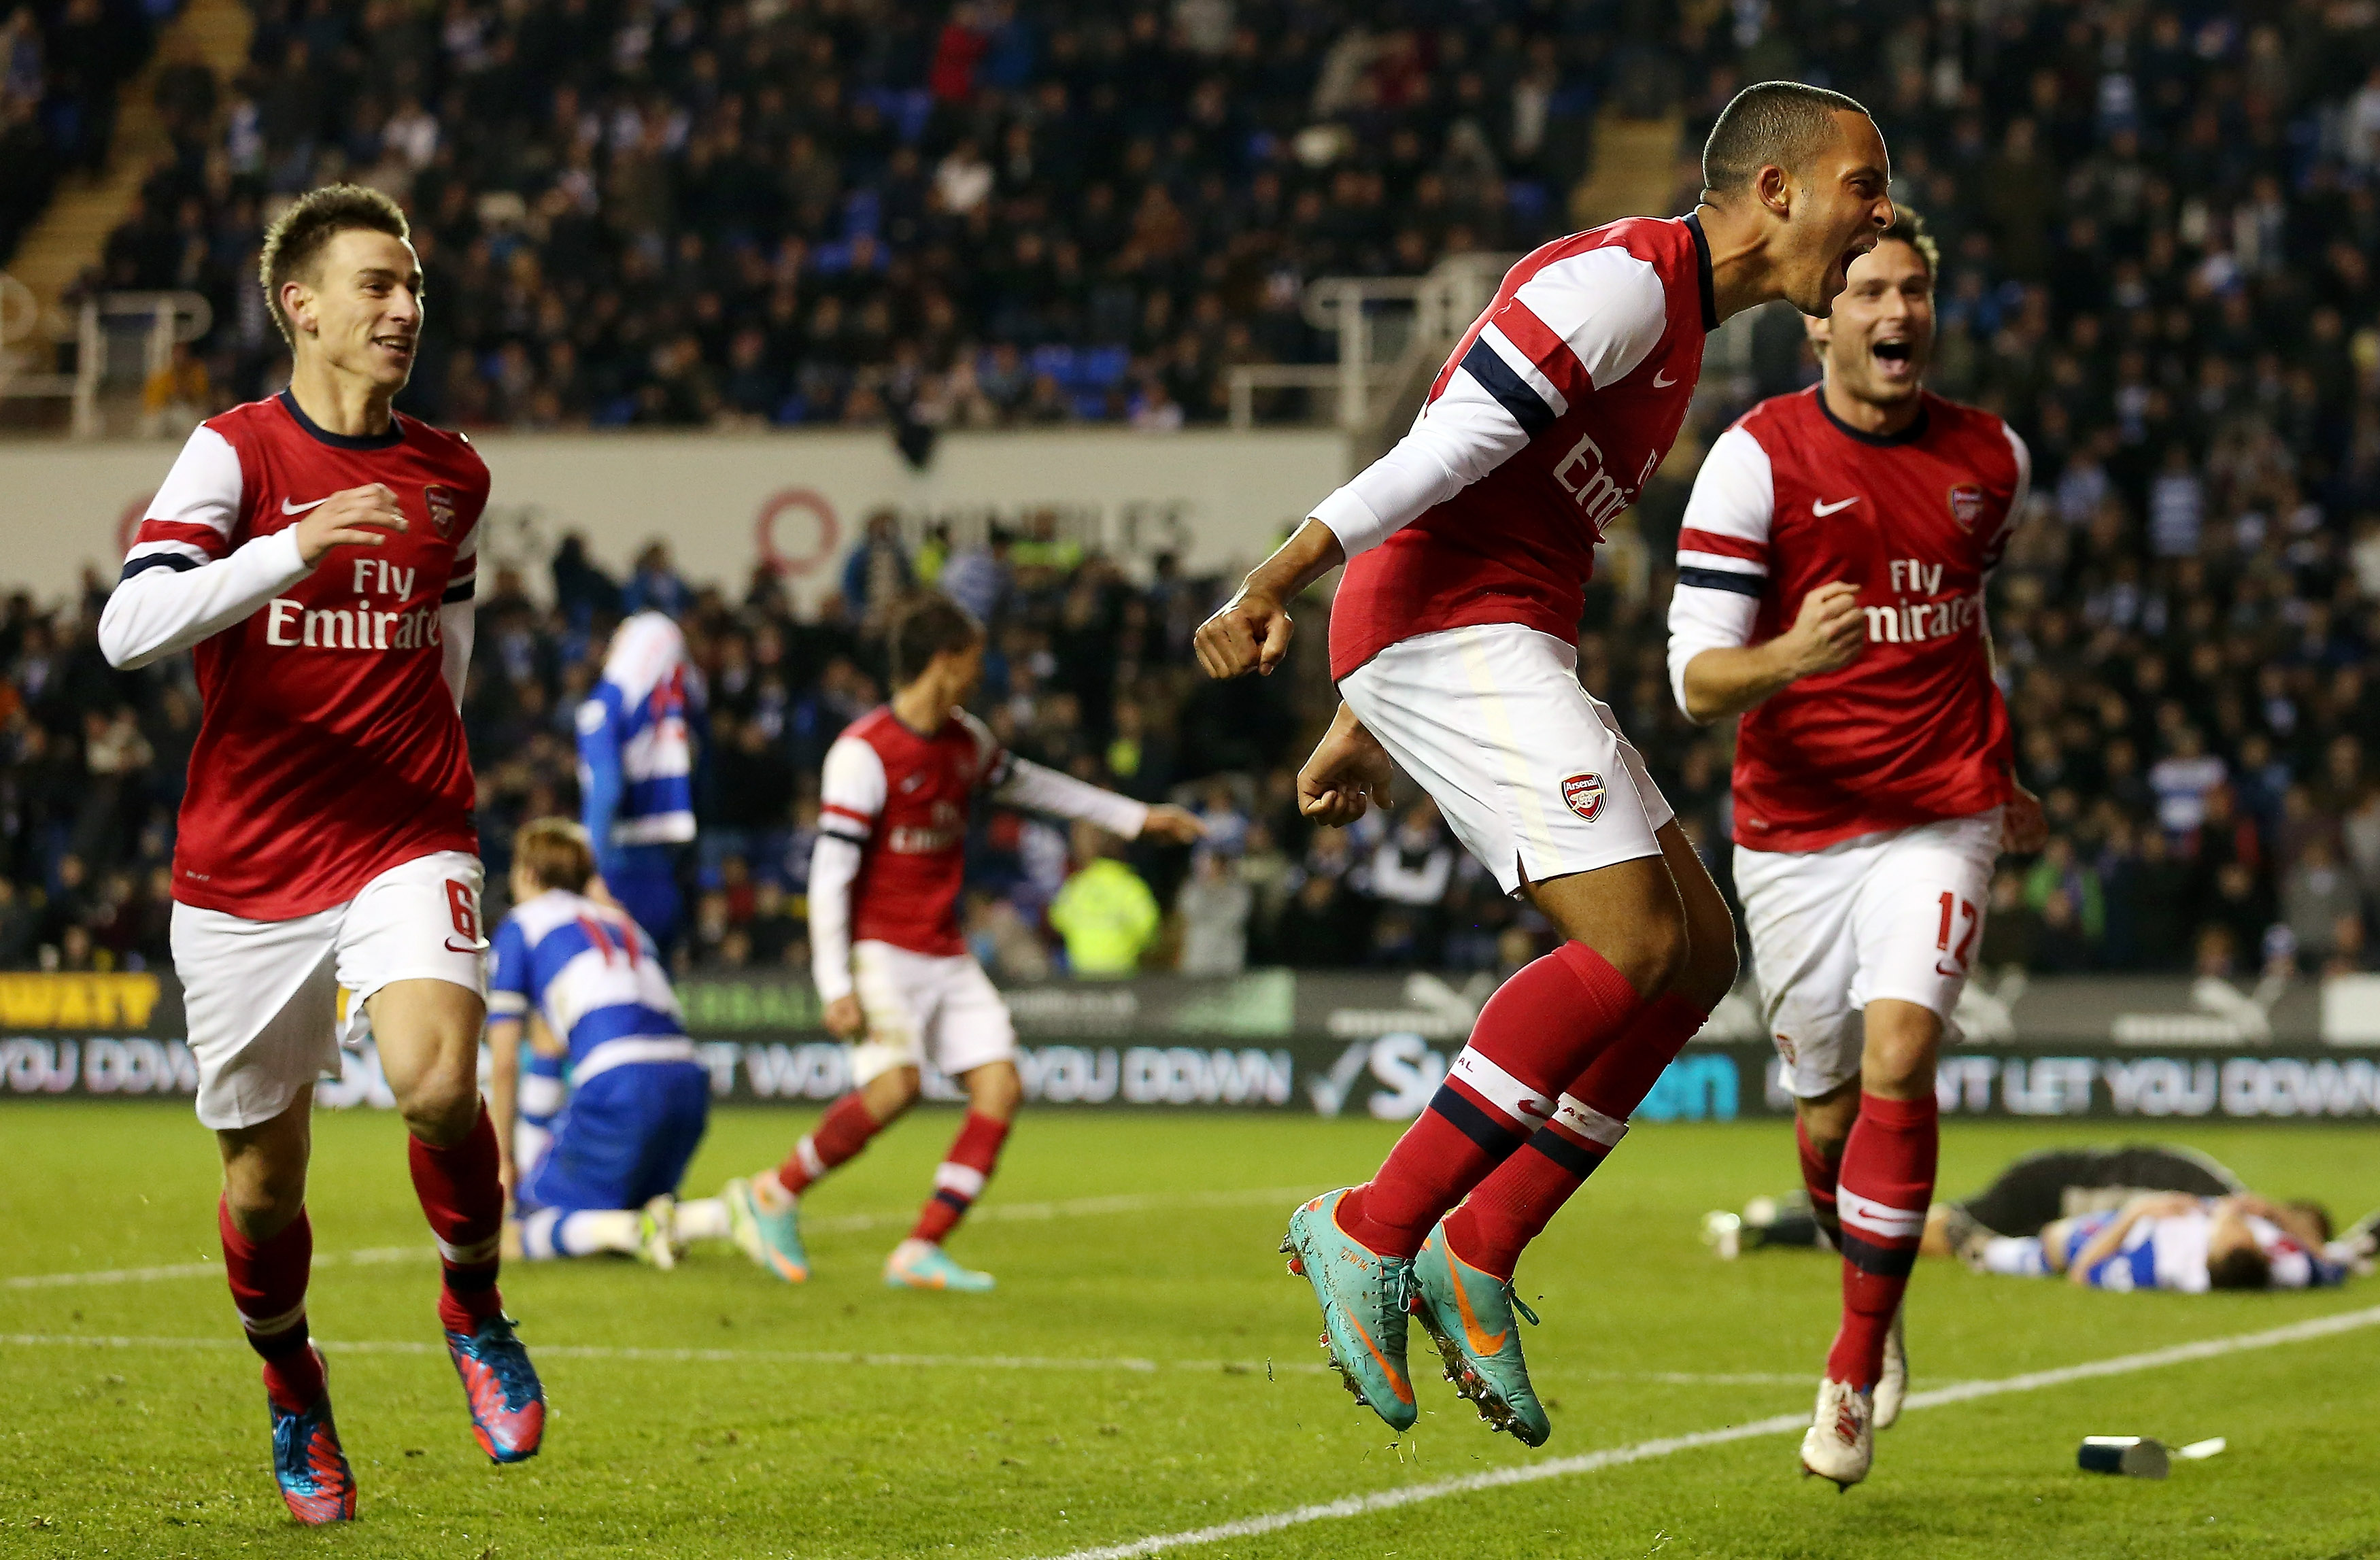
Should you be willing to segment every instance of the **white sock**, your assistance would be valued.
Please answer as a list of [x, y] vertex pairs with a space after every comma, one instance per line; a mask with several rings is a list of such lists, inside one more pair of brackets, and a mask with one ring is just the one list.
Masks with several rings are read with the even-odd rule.
[[635, 1210], [584, 1210], [565, 1214], [554, 1228], [552, 1244], [558, 1255], [576, 1257], [605, 1252], [636, 1254], [641, 1248], [639, 1212]]
[[523, 1256], [529, 1260], [551, 1260], [562, 1254], [554, 1248], [554, 1229], [561, 1217], [561, 1210], [549, 1208], [535, 1211], [520, 1222]]
[[732, 1229], [727, 1206], [722, 1198], [708, 1198], [676, 1203], [674, 1218], [674, 1232], [680, 1240], [717, 1239], [723, 1240], [731, 1237]]
[[1985, 1272], [2017, 1276], [2046, 1276], [2048, 1273], [2041, 1240], [2037, 1237], [1992, 1237], [1985, 1241], [1983, 1255]]
[[887, 1263], [895, 1265], [904, 1264], [934, 1249], [936, 1244], [912, 1237], [904, 1239], [890, 1255]]

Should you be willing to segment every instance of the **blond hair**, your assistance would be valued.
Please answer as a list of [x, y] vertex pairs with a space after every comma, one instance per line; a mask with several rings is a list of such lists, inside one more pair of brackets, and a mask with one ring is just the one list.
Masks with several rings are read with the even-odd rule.
[[544, 817], [525, 823], [516, 833], [513, 843], [515, 863], [542, 888], [581, 893], [594, 874], [595, 865], [588, 832], [578, 823], [560, 817]]

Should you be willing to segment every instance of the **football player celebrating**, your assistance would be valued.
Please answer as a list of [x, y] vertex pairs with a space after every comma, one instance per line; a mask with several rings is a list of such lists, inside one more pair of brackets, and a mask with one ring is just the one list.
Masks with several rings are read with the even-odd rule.
[[1126, 839], [1143, 835], [1186, 845], [1203, 836], [1203, 826], [1183, 808], [1143, 804], [1010, 754], [963, 705], [981, 682], [983, 628], [949, 597], [928, 593], [908, 608], [891, 636], [895, 690], [890, 702], [850, 725], [830, 748], [823, 765], [820, 833], [812, 860], [808, 897], [814, 978], [829, 1030], [851, 1043], [852, 1085], [780, 1167], [729, 1185], [725, 1192], [737, 1239], [756, 1261], [790, 1282], [806, 1281], [809, 1271], [798, 1230], [798, 1199], [810, 1185], [855, 1154], [917, 1100], [926, 1056], [965, 1088], [968, 1111], [914, 1228], [888, 1257], [883, 1282], [896, 1287], [978, 1291], [992, 1287], [991, 1276], [959, 1266], [941, 1248], [991, 1176], [1022, 1094], [1009, 1011], [962, 937], [957, 911], [970, 808], [979, 790], [1008, 805], [1090, 822]]
[[707, 1128], [710, 1074], [698, 1061], [653, 941], [623, 908], [590, 896], [596, 860], [584, 827], [556, 817], [522, 825], [515, 839], [511, 885], [516, 907], [493, 934], [489, 1035], [493, 1060], [488, 1098], [518, 1220], [522, 1254], [532, 1260], [619, 1252], [670, 1269], [686, 1240], [731, 1235], [724, 1205], [715, 1199], [678, 1206], [674, 1194]]
[[2043, 832], [2039, 805], [2012, 780], [2009, 718], [1992, 675], [1983, 588], [2024, 506], [2030, 467], [2024, 444], [1998, 417], [1927, 394], [1921, 385], [1934, 339], [1934, 246], [1906, 212], [1857, 264], [1831, 316], [1807, 323], [1825, 374], [1819, 387], [1761, 403], [1715, 443], [1700, 471], [1680, 534], [1669, 660], [1678, 703], [1702, 724], [1742, 713], [1733, 764], [1734, 868], [1770, 1030], [1796, 1096], [1803, 1170], [1815, 1213], [1842, 1254], [1842, 1315], [1802, 1454], [1804, 1468], [1847, 1487], [1869, 1471], [1873, 1429], [1894, 1421], [1907, 1381], [1897, 1318], [1930, 1201], [1937, 1156], [1935, 1058], [1977, 948], [1988, 878], [2000, 848], [2038, 849]]
[[1550, 1429], [1525, 1373], [1510, 1286], [1519, 1252], [1617, 1143], [1630, 1114], [1733, 981], [1734, 930], [1723, 901], [1609, 711], [1577, 684], [1575, 636], [1596, 543], [1662, 461], [1687, 414], [1707, 335], [1729, 314], [1780, 297], [1821, 316], [1891, 217], [1887, 152], [1874, 122], [1851, 98], [1793, 82], [1747, 87], [1717, 120], [1704, 152], [1705, 197], [1682, 220], [1629, 219], [1552, 242], [1521, 260], [1447, 360], [1415, 425], [1397, 446], [1333, 494], [1196, 635], [1201, 663], [1217, 677], [1274, 668], [1290, 641], [1285, 603], [1343, 558], [1348, 564], [1330, 614], [1330, 665], [1344, 703], [1298, 779], [1301, 808], [1320, 823], [1348, 823], [1382, 798], [1392, 762], [1423, 783], [1465, 845], [1508, 892], [1525, 895], [1566, 940], [1495, 993], [1438, 1093], [1368, 1185], [1326, 1193], [1293, 1213], [1285, 1249], [1317, 1291], [1330, 1356], [1359, 1397], [1401, 1431], [1418, 1414], [1405, 1364], [1408, 1291], [1458, 1386], [1491, 1423], [1537, 1445]]
[[195, 431], [146, 512], [100, 627], [108, 660], [128, 669], [193, 647], [203, 709], [176, 838], [171, 944], [200, 1078], [197, 1114], [218, 1136], [225, 1174], [218, 1217], [227, 1278], [249, 1344], [263, 1359], [277, 1480], [292, 1513], [308, 1524], [351, 1518], [357, 1496], [306, 1320], [311, 1237], [305, 1202], [313, 1083], [340, 1064], [334, 1018], [340, 987], [367, 1019], [407, 1128], [412, 1180], [444, 1262], [438, 1313], [481, 1447], [499, 1463], [534, 1456], [544, 1422], [541, 1389], [496, 1289], [503, 1209], [497, 1143], [476, 1085], [484, 983], [473, 780], [458, 709], [471, 642], [475, 554], [490, 477], [468, 441], [391, 410], [413, 366], [423, 315], [421, 272], [400, 209], [376, 190], [336, 185], [300, 197], [268, 230], [260, 266], [268, 308], [294, 354], [290, 387], [209, 420]]

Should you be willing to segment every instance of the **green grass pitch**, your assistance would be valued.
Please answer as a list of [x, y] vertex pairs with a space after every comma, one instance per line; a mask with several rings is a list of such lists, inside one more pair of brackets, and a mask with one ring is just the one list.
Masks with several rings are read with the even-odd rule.
[[[76, 1286], [0, 1285], [0, 1555], [1049, 1556], [1806, 1409], [1836, 1310], [1834, 1262], [1800, 1252], [1716, 1263], [1696, 1241], [1698, 1214], [1793, 1184], [1791, 1135], [1779, 1125], [1645, 1127], [1526, 1260], [1520, 1286], [1546, 1319], [1528, 1345], [1557, 1429], [1539, 1454], [1490, 1435], [1431, 1373], [1419, 1430], [1400, 1445], [1318, 1367], [1312, 1300], [1273, 1251], [1293, 1195], [1361, 1177], [1394, 1138], [1387, 1125], [1247, 1116], [1027, 1115], [980, 1215], [953, 1250], [1001, 1277], [989, 1298], [887, 1293], [877, 1278], [955, 1120], [922, 1112], [810, 1199], [815, 1278], [791, 1289], [722, 1249], [663, 1275], [621, 1261], [512, 1266], [504, 1283], [553, 1405], [543, 1456], [498, 1470], [477, 1454], [432, 1317], [434, 1268], [407, 1181], [397, 1121], [367, 1114], [319, 1117], [312, 1204], [318, 1251], [411, 1250], [318, 1268], [310, 1304], [361, 1488], [361, 1520], [335, 1532], [294, 1529], [270, 1484], [262, 1396], [215, 1271]], [[1925, 1408], [1883, 1436], [1876, 1473], [1847, 1496], [1797, 1475], [1791, 1435], [1779, 1433], [1175, 1551], [1192, 1556], [2155, 1556], [2325, 1557], [2380, 1554], [2380, 1503], [2373, 1497], [2380, 1326], [2246, 1353]], [[14, 1276], [213, 1263], [213, 1149], [186, 1112], [159, 1104], [0, 1105], [0, 1269]], [[1909, 1330], [1916, 1388], [1992, 1379], [2267, 1329], [2373, 1305], [2380, 1285], [2308, 1295], [2113, 1297], [1925, 1263], [1912, 1294]], [[2346, 1218], [2380, 1200], [2380, 1155], [2370, 1129], [2175, 1127], [2269, 1192], [2324, 1196]], [[2094, 1432], [2228, 1437], [2230, 1450], [2158, 1483], [2078, 1473], [2074, 1445]], [[806, 1113], [722, 1110], [687, 1183], [695, 1193], [782, 1156]], [[1953, 1126], [1943, 1147], [1944, 1188], [1969, 1189], [2019, 1152], [2116, 1134], [2069, 1126]], [[60, 1335], [140, 1341], [107, 1346], [38, 1342]]]

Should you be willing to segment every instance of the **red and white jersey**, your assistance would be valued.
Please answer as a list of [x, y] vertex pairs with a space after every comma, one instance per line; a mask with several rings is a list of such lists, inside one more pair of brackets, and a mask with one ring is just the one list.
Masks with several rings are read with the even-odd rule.
[[883, 705], [845, 728], [830, 749], [823, 764], [819, 845], [814, 852], [808, 905], [814, 974], [821, 997], [831, 1001], [852, 991], [851, 944], [872, 940], [935, 957], [966, 954], [958, 912], [971, 804], [978, 788], [990, 788], [1006, 804], [1092, 822], [1128, 839], [1138, 835], [1149, 815], [1148, 805], [1009, 754], [979, 720], [955, 709], [932, 734], [919, 733]]
[[1790, 628], [1807, 592], [1837, 579], [1859, 586], [1868, 645], [1847, 667], [1795, 682], [1746, 713], [1738, 730], [1733, 774], [1735, 842], [1753, 850], [1814, 851], [1853, 836], [1978, 812], [2010, 798], [2012, 744], [2005, 704], [1989, 671], [1984, 588], [2026, 502], [2031, 463], [2022, 441], [1999, 417], [1925, 393], [1918, 420], [1895, 436], [1863, 435], [1835, 419], [1817, 388], [1762, 402], [1714, 443], [1698, 476], [1678, 541], [1678, 580], [1670, 615], [1671, 683], [1682, 709], [1685, 664], [1705, 650], [1760, 643]]
[[1349, 561], [1331, 609], [1330, 655], [1333, 678], [1343, 677], [1390, 643], [1451, 628], [1512, 622], [1573, 642], [1596, 547], [1608, 522], [1633, 500], [1674, 444], [1698, 379], [1706, 336], [1718, 323], [1708, 250], [1697, 219], [1626, 219], [1549, 243], [1519, 261], [1445, 363], [1415, 425], [1399, 445], [1314, 509], [1339, 539]]
[[921, 954], [950, 956], [966, 951], [956, 909], [964, 877], [965, 847], [975, 791], [1002, 776], [1008, 756], [980, 720], [957, 711], [929, 736], [908, 728], [887, 705], [854, 722], [832, 745], [823, 764], [820, 831], [858, 844], [863, 856], [851, 889], [851, 939], [885, 942]]
[[[336, 436], [312, 424], [286, 392], [210, 418], [194, 432], [146, 512], [102, 623], [103, 647], [117, 665], [137, 665], [190, 646], [204, 706], [176, 839], [174, 896], [179, 902], [253, 920], [288, 920], [343, 903], [385, 870], [437, 850], [477, 851], [474, 784], [457, 704], [473, 586], [479, 523], [491, 484], [485, 465], [465, 438], [398, 414], [382, 437]], [[392, 488], [410, 527], [376, 547], [341, 546], [310, 567], [299, 560], [293, 530], [304, 514], [333, 494], [373, 481]]]

